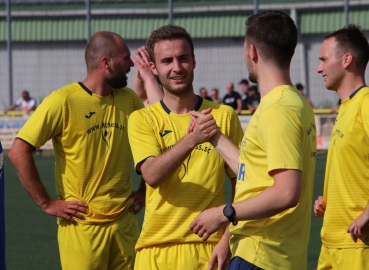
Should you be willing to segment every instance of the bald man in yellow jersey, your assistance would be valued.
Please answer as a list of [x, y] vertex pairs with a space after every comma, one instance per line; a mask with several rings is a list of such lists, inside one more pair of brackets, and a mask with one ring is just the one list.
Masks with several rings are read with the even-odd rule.
[[[236, 176], [207, 140], [218, 130], [213, 117], [218, 123], [219, 127], [236, 145], [241, 141], [242, 129], [236, 113], [231, 107], [217, 104], [203, 99], [194, 93], [192, 82], [196, 65], [192, 40], [189, 34], [182, 27], [167, 25], [153, 31], [145, 44], [151, 60], [150, 64], [153, 74], [158, 77], [163, 87], [164, 96], [162, 100], [132, 114], [129, 120], [129, 137], [134, 157], [136, 171], [142, 174], [147, 184], [146, 209], [142, 231], [136, 246], [137, 251], [135, 269], [146, 270], [184, 269], [189, 270], [224, 269], [229, 262], [229, 234], [223, 234], [224, 228], [220, 229], [205, 243], [190, 231], [189, 225], [192, 219], [204, 209], [221, 205], [224, 201], [224, 183], [226, 175], [234, 181]], [[199, 125], [192, 133], [187, 132], [191, 117], [189, 112], [193, 110], [209, 112], [199, 120]]]
[[[234, 203], [206, 210], [196, 217], [191, 224], [192, 231], [205, 240], [220, 227], [229, 221], [233, 223], [230, 227], [231, 236], [230, 245], [233, 257], [229, 265], [228, 270], [244, 269], [253, 270], [260, 269], [301, 270], [307, 268], [307, 252], [309, 237], [316, 147], [314, 114], [311, 107], [293, 85], [290, 76], [290, 64], [297, 42], [298, 33], [293, 20], [285, 13], [278, 11], [268, 11], [249, 17], [246, 22], [246, 35], [244, 45], [244, 59], [249, 72], [250, 82], [258, 83], [261, 95], [261, 102], [251, 119], [245, 133], [240, 146], [235, 145], [220, 132], [214, 135], [210, 141], [215, 148], [225, 159], [234, 172], [238, 172]], [[203, 115], [198, 112], [193, 112], [194, 117]]]
[[[9, 154], [24, 187], [37, 204], [48, 214], [58, 217], [58, 239], [62, 268], [83, 270], [100, 269], [133, 270], [135, 255], [134, 247], [139, 234], [136, 214], [144, 205], [144, 186], [137, 192], [132, 192], [132, 183], [130, 175], [132, 156], [127, 134], [128, 117], [133, 111], [143, 108], [143, 104], [132, 90], [127, 87], [127, 74], [133, 65], [127, 45], [120, 35], [109, 32], [97, 32], [91, 38], [86, 48], [85, 57], [87, 68], [87, 78], [82, 82], [75, 82], [51, 93], [41, 104], [17, 135]], [[55, 176], [58, 199], [52, 199], [42, 183], [35, 165], [32, 152], [39, 149], [50, 138], [53, 142], [55, 158]]]
[[317, 71], [323, 76], [326, 88], [335, 91], [342, 102], [332, 131], [327, 160], [324, 187], [324, 194], [315, 201], [314, 212], [316, 216], [324, 216], [323, 226], [321, 232], [322, 246], [317, 269], [348, 269], [355, 270], [368, 269], [369, 263], [369, 177], [369, 88], [365, 83], [365, 71], [369, 58], [369, 47], [367, 39], [356, 25], [349, 26], [327, 35], [324, 39], [319, 56], [320, 62]]

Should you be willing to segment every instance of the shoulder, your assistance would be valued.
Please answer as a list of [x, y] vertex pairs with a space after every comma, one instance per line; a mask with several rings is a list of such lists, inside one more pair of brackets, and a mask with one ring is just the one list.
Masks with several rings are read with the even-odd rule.
[[67, 85], [60, 88], [51, 92], [48, 96], [44, 98], [40, 104], [41, 108], [46, 106], [52, 108], [63, 107], [68, 101], [74, 93], [85, 91], [78, 83], [74, 83]]

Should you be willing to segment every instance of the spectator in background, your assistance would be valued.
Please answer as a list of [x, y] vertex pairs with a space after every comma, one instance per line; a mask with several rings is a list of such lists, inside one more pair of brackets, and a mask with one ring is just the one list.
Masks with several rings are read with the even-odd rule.
[[258, 88], [257, 85], [252, 85], [252, 86], [248, 88], [248, 96], [245, 102], [246, 108], [246, 110], [250, 110], [252, 114], [253, 113], [254, 113], [258, 107], [260, 102], [260, 96], [258, 92]]
[[229, 82], [226, 87], [227, 89], [227, 93], [224, 97], [222, 102], [223, 104], [231, 106], [237, 113], [238, 115], [241, 111], [242, 107], [241, 96], [235, 91], [234, 90], [234, 84], [231, 82]]
[[5, 114], [9, 111], [13, 110], [17, 107], [19, 107], [23, 113], [27, 114], [31, 111], [36, 109], [36, 99], [31, 97], [30, 96], [28, 91], [27, 90], [23, 90], [21, 97], [18, 98], [16, 102], [9, 107], [9, 108], [4, 111], [4, 115]]
[[201, 98], [202, 96], [202, 98], [207, 100], [212, 101], [211, 97], [208, 96], [208, 93], [206, 88], [205, 87], [201, 87], [199, 91], [200, 95]]
[[301, 83], [297, 83], [295, 86], [297, 89], [301, 94], [302, 95], [306, 98], [307, 102], [309, 103], [312, 108], [313, 106], [311, 99], [304, 93], [304, 87]]
[[242, 92], [241, 98], [242, 106], [242, 110], [247, 110], [246, 99], [247, 101], [248, 93], [249, 83], [247, 79], [242, 79], [239, 83], [240, 88]]
[[210, 93], [211, 101], [217, 103], [221, 103], [221, 100], [219, 98], [219, 90], [217, 88], [213, 88]]

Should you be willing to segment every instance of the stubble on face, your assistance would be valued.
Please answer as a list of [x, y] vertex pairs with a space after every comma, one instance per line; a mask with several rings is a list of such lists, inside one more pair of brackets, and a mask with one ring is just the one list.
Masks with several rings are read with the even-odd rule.
[[113, 67], [111, 71], [112, 72], [110, 77], [106, 79], [107, 84], [111, 86], [113, 88], [119, 89], [127, 86], [127, 78], [126, 73], [127, 75], [130, 71], [130, 67], [133, 66], [132, 60], [131, 60], [130, 56], [130, 52], [127, 46], [123, 40], [122, 41], [117, 44], [119, 44], [119, 48], [117, 52], [111, 59], [112, 62], [114, 66]]
[[342, 54], [338, 51], [337, 44], [334, 38], [329, 38], [324, 41], [321, 48], [319, 55], [320, 63], [317, 71], [323, 76], [325, 83], [325, 87], [329, 90], [337, 91], [341, 83], [344, 74], [344, 70], [341, 63]]
[[180, 39], [176, 40], [165, 40], [156, 44], [154, 48], [155, 64], [152, 62], [152, 69], [154, 74], [158, 76], [160, 82], [165, 90], [172, 95], [179, 96], [185, 95], [193, 92], [193, 88], [192, 84], [194, 77], [195, 60], [192, 54], [190, 46], [185, 39]]

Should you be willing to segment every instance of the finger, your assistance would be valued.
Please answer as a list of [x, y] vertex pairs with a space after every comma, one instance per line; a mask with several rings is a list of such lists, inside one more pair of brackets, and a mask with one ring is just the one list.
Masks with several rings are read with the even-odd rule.
[[135, 214], [135, 215], [139, 213], [143, 208], [144, 207], [144, 203], [140, 203], [135, 205], [137, 206], [134, 208], [133, 214]]
[[201, 111], [201, 113], [206, 114], [210, 113], [212, 110], [212, 108], [208, 108], [206, 109]]
[[213, 269], [213, 267], [217, 260], [217, 257], [216, 256], [212, 256], [209, 262], [207, 270], [208, 269], [209, 270]]
[[199, 118], [204, 116], [206, 115], [201, 112], [195, 111], [190, 111], [189, 113], [193, 116]]
[[66, 211], [64, 212], [68, 214], [68, 216], [73, 217], [75, 217], [83, 220], [86, 218], [77, 211], [73, 209], [69, 209]]
[[202, 240], [205, 241], [207, 241], [208, 237], [209, 239], [210, 234], [206, 232], [203, 234]]

